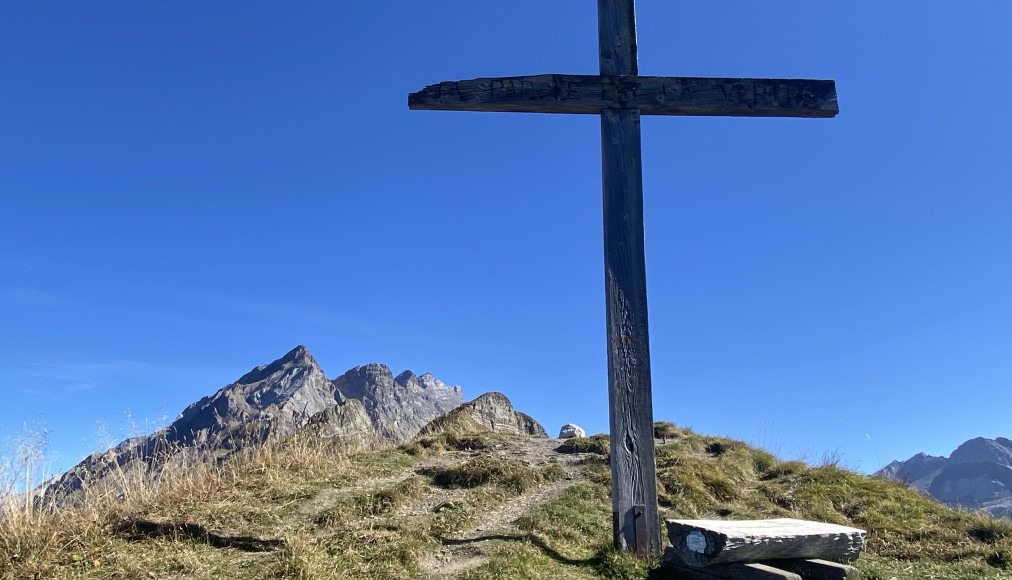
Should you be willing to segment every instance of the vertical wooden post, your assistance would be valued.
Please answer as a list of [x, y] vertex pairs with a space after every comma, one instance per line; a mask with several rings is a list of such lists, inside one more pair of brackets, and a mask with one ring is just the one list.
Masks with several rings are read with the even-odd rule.
[[[601, 112], [605, 263], [612, 488], [616, 548], [635, 551], [642, 557], [660, 552], [660, 528], [656, 492], [645, 267], [643, 219], [640, 114], [639, 109], [607, 109]], [[601, 75], [637, 75], [634, 0], [598, 0], [600, 64]]]
[[[600, 76], [544, 75], [440, 83], [408, 96], [411, 109], [597, 114], [601, 115], [606, 298], [614, 543], [618, 549], [635, 551], [642, 557], [660, 552], [662, 544], [656, 489], [644, 247], [640, 120], [641, 110], [651, 114], [684, 115], [831, 117], [839, 112], [834, 81], [814, 80], [638, 77], [634, 0], [598, 0]], [[701, 82], [708, 89], [697, 93], [686, 90], [680, 99], [661, 98], [667, 85], [699, 88]], [[623, 76], [622, 91], [616, 91], [616, 76]]]

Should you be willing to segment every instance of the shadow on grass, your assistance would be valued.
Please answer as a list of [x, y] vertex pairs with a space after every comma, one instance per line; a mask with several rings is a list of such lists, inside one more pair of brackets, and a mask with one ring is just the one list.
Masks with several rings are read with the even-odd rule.
[[248, 536], [225, 536], [213, 533], [202, 526], [194, 524], [173, 522], [155, 522], [144, 520], [127, 520], [120, 521], [114, 528], [115, 534], [129, 541], [139, 541], [158, 538], [187, 539], [204, 542], [211, 546], [218, 548], [230, 548], [248, 552], [267, 552], [285, 546], [285, 540], [270, 539], [265, 540]]
[[646, 577], [646, 580], [678, 580], [691, 579], [691, 576], [679, 572], [673, 568], [662, 564], [657, 567], [650, 569]]
[[528, 542], [535, 546], [548, 556], [556, 561], [567, 565], [591, 567], [599, 566], [604, 558], [599, 554], [587, 559], [573, 559], [564, 556], [547, 544], [543, 539], [536, 535], [528, 533], [515, 535], [489, 535], [467, 539], [437, 538], [444, 546], [451, 546], [468, 545], [487, 541], [496, 540], [507, 542]]
[[[611, 547], [600, 550], [591, 557], [584, 559], [575, 559], [564, 556], [547, 544], [547, 542], [536, 534], [528, 533], [529, 534], [505, 535], [489, 535], [466, 539], [457, 539], [441, 537], [436, 538], [445, 546], [456, 546], [469, 545], [487, 541], [497, 540], [507, 542], [527, 542], [537, 547], [546, 555], [561, 564], [591, 569], [600, 572], [606, 569], [608, 561], [615, 551]], [[680, 573], [673, 568], [658, 562], [646, 572], [645, 580], [680, 580], [691, 577]]]

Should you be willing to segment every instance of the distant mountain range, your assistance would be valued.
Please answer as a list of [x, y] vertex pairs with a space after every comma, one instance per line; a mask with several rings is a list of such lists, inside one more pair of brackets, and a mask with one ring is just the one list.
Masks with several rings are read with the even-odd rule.
[[947, 458], [918, 453], [906, 461], [894, 461], [876, 473], [876, 476], [908, 482], [910, 486], [930, 495], [936, 499], [951, 506], [960, 506], [968, 509], [986, 511], [997, 517], [1012, 517], [1012, 440], [1001, 437], [995, 439], [977, 438], [964, 442]]
[[87, 486], [135, 475], [157, 477], [166, 466], [221, 461], [250, 444], [290, 435], [310, 425], [323, 437], [338, 438], [354, 446], [368, 446], [384, 440], [398, 442], [409, 440], [434, 420], [458, 408], [453, 417], [488, 426], [490, 430], [504, 430], [545, 436], [544, 430], [528, 416], [515, 412], [506, 397], [491, 392], [466, 405], [461, 388], [448, 386], [427, 373], [419, 376], [407, 370], [395, 377], [386, 365], [371, 364], [354, 368], [330, 381], [306, 348], [300, 345], [275, 362], [257, 367], [234, 382], [188, 406], [171, 425], [150, 435], [132, 438], [103, 453], [95, 453], [64, 474], [44, 485], [42, 497], [62, 504]]

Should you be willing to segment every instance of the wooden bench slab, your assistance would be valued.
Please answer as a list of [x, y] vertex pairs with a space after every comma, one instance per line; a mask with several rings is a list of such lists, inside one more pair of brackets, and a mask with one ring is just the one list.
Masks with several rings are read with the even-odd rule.
[[732, 521], [718, 520], [666, 520], [672, 550], [665, 551], [665, 558], [676, 564], [699, 567], [738, 562], [760, 562], [770, 560], [799, 560], [816, 559], [846, 561], [856, 559], [863, 547], [866, 534], [864, 530], [840, 525], [785, 518], [781, 519]]

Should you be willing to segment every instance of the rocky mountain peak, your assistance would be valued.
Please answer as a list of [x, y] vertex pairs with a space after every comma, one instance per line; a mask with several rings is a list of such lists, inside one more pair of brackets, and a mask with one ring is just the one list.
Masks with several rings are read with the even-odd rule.
[[462, 396], [462, 389], [458, 386], [451, 387], [438, 380], [430, 373], [427, 372], [417, 378], [418, 385], [423, 389], [433, 389], [437, 390], [446, 389], [450, 389], [456, 396]]
[[344, 404], [344, 397], [334, 389], [322, 370], [303, 345], [292, 350], [283, 357], [268, 364], [259, 366], [244, 375], [237, 381], [220, 389], [217, 393], [189, 406], [169, 428], [170, 439], [188, 444], [196, 440], [202, 444], [213, 440], [219, 434], [232, 432], [239, 425], [261, 424], [263, 431], [291, 432], [302, 426], [309, 417], [331, 406]]
[[[262, 441], [268, 437], [285, 437], [304, 427], [314, 416], [319, 424], [326, 423], [332, 432], [345, 432], [359, 444], [376, 438], [371, 422], [361, 404], [348, 405], [344, 396], [337, 391], [305, 347], [299, 346], [273, 362], [256, 367], [236, 381], [188, 406], [170, 426], [150, 435], [131, 439], [104, 453], [94, 454], [49, 485], [46, 494], [57, 499], [69, 497], [84, 486], [104, 479], [109, 473], [138, 471], [157, 476], [170, 461], [178, 464], [221, 460], [250, 444]], [[326, 410], [335, 408], [341, 411], [322, 415]]]
[[130, 439], [103, 453], [95, 453], [45, 487], [44, 496], [58, 503], [70, 502], [79, 489], [101, 482], [114, 486], [121, 478], [105, 478], [112, 474], [137, 473], [156, 477], [166, 465], [181, 465], [222, 460], [246, 446], [273, 437], [283, 438], [304, 429], [321, 438], [336, 438], [353, 445], [368, 445], [382, 438], [394, 441], [407, 441], [436, 419], [450, 417], [444, 424], [457, 421], [468, 428], [548, 437], [543, 428], [530, 417], [515, 410], [507, 397], [492, 391], [466, 404], [460, 387], [445, 384], [428, 372], [418, 375], [407, 369], [395, 377], [388, 366], [376, 363], [355, 367], [330, 381], [307, 348], [301, 344], [271, 363], [257, 366], [230, 384], [188, 406], [171, 425], [151, 435]]
[[249, 384], [262, 381], [277, 373], [292, 369], [301, 368], [319, 368], [315, 360], [304, 345], [299, 345], [280, 358], [268, 364], [258, 366], [237, 380], [235, 384]]
[[980, 463], [993, 463], [1012, 468], [1012, 448], [1007, 447], [995, 440], [978, 437], [965, 442], [958, 447], [950, 456], [949, 461], [957, 464]]
[[418, 377], [410, 370], [406, 370], [401, 373], [394, 378], [395, 382], [401, 385], [405, 385], [412, 381], [416, 381]]
[[360, 370], [365, 376], [374, 377], [388, 377], [392, 378], [393, 376], [391, 369], [386, 365], [379, 363], [370, 363], [361, 367], [355, 367]]
[[946, 458], [919, 453], [904, 462], [894, 461], [875, 474], [876, 476], [905, 481], [912, 487], [933, 496], [937, 500], [950, 505], [985, 510], [995, 516], [1012, 515], [1012, 441], [1005, 438], [990, 439], [978, 437], [963, 443]]
[[348, 399], [358, 399], [362, 401], [380, 436], [399, 441], [410, 439], [429, 421], [450, 411], [464, 402], [460, 387], [448, 387], [428, 373], [419, 377], [408, 369], [395, 377], [387, 366], [374, 363], [363, 367], [356, 367], [332, 381], [334, 389]]

